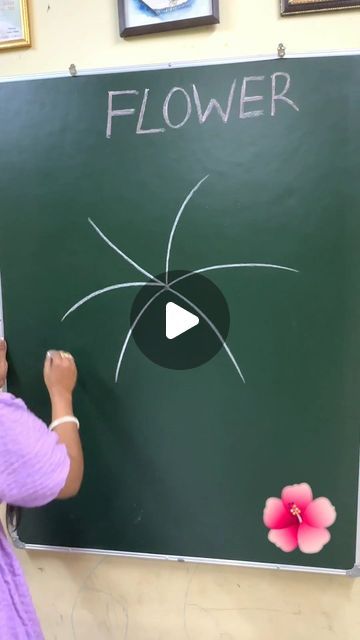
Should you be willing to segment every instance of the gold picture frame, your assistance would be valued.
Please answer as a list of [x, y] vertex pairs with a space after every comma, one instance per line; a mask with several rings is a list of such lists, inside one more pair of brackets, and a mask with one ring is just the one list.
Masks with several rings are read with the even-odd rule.
[[360, 7], [360, 0], [281, 0], [281, 15], [292, 15], [307, 12], [313, 12], [337, 10], [348, 9], [355, 9]]
[[0, 51], [5, 51], [10, 49], [31, 47], [31, 43], [28, 0], [0, 0]]

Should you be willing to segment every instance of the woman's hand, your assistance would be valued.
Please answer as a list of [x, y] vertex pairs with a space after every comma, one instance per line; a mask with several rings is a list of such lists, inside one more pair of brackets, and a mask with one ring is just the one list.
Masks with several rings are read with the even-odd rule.
[[76, 384], [77, 376], [77, 371], [74, 359], [71, 354], [63, 351], [49, 351], [47, 354], [44, 365], [44, 380], [48, 390], [51, 399], [53, 400], [63, 398], [71, 398], [74, 389]]

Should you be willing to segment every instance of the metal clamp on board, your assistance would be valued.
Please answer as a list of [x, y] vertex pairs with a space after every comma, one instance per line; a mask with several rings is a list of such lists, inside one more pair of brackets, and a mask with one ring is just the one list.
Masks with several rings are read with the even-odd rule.
[[284, 44], [280, 42], [277, 48], [277, 53], [279, 58], [284, 58], [286, 54], [286, 48]]
[[72, 77], [78, 76], [77, 75], [77, 70], [76, 65], [72, 63], [69, 67], [69, 72]]

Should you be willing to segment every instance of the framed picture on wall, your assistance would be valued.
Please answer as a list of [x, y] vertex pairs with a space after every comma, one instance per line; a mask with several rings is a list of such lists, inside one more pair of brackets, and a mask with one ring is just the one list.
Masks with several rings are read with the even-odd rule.
[[30, 34], [28, 0], [0, 0], [0, 50], [5, 50], [13, 48], [31, 47]]
[[120, 35], [123, 37], [187, 28], [219, 23], [219, 0], [118, 0], [120, 25]]
[[297, 14], [307, 12], [313, 12], [334, 10], [347, 9], [352, 9], [360, 7], [360, 0], [281, 0], [281, 14], [286, 15]]

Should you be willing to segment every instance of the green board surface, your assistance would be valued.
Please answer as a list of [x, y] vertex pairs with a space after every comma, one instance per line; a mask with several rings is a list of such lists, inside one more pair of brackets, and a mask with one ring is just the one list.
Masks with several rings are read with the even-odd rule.
[[[48, 347], [73, 351], [80, 369], [75, 400], [86, 457], [85, 485], [76, 499], [25, 513], [18, 535], [27, 544], [351, 570], [355, 563], [359, 445], [359, 340], [360, 212], [359, 165], [360, 62], [358, 56], [252, 62], [1, 83], [0, 88], [0, 183], [1, 187], [0, 256], [5, 324], [10, 356], [9, 390], [20, 396], [47, 422], [51, 414], [42, 381], [42, 360]], [[177, 213], [189, 192], [208, 175], [189, 201], [175, 230], [169, 266], [172, 270], [193, 271], [211, 265], [257, 263], [287, 266], [297, 272], [262, 267], [218, 269], [204, 274], [221, 290], [230, 311], [230, 328], [226, 342], [244, 377], [244, 383], [224, 347], [203, 366], [182, 370], [164, 368], [147, 359], [131, 337], [115, 383], [119, 355], [130, 326], [131, 309], [139, 287], [118, 288], [93, 298], [60, 321], [68, 309], [89, 293], [119, 283], [148, 281], [146, 277], [103, 240], [88, 218], [125, 254], [153, 276], [165, 272], [168, 240]], [[280, 496], [283, 486], [308, 482], [315, 496], [326, 496], [336, 508], [337, 518], [329, 530], [332, 538], [319, 553], [284, 552], [269, 541], [262, 516], [266, 499]], [[222, 114], [216, 106], [205, 113], [212, 97], [221, 104]], [[128, 92], [111, 96], [113, 113], [109, 114], [109, 92]]]

